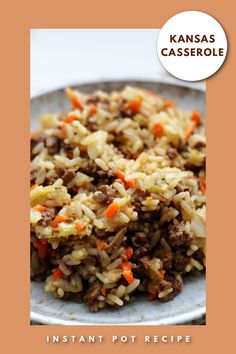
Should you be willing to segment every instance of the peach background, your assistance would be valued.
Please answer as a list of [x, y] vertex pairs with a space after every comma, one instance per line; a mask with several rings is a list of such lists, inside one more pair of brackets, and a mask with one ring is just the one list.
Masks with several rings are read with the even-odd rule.
[[[234, 320], [233, 315], [234, 277], [227, 271], [233, 269], [235, 239], [233, 234], [234, 206], [233, 192], [235, 188], [229, 189], [235, 178], [235, 168], [233, 155], [236, 125], [231, 106], [235, 101], [235, 89], [231, 80], [235, 73], [235, 53], [231, 52], [235, 42], [235, 13], [229, 1], [218, 2], [206, 1], [198, 1], [196, 6], [187, 1], [161, 2], [147, 0], [143, 2], [121, 0], [115, 3], [101, 0], [94, 3], [89, 2], [67, 1], [63, 5], [58, 1], [22, 2], [5, 4], [1, 12], [1, 70], [2, 110], [1, 114], [2, 152], [2, 192], [1, 245], [2, 257], [1, 284], [1, 303], [3, 307], [1, 313], [1, 345], [3, 353], [14, 353], [22, 349], [26, 353], [75, 353], [79, 351], [93, 353], [101, 350], [105, 353], [116, 353], [134, 350], [138, 353], [144, 351], [164, 353], [169, 350], [182, 354], [214, 351], [216, 353], [232, 353]], [[29, 28], [160, 28], [168, 18], [179, 12], [192, 9], [205, 11], [218, 19], [222, 24], [228, 36], [230, 47], [225, 65], [219, 72], [207, 81], [208, 192], [208, 219], [207, 234], [208, 238], [207, 299], [207, 326], [121, 327], [77, 327], [29, 326], [29, 248], [28, 237], [29, 233], [28, 218], [29, 122]], [[45, 336], [52, 334], [64, 335], [83, 334], [104, 334], [107, 338], [104, 345], [57, 344], [53, 345], [45, 344]], [[149, 334], [183, 334], [192, 336], [192, 343], [180, 345], [143, 345], [141, 340], [144, 333]], [[139, 337], [138, 344], [109, 344], [109, 334], [135, 334]]]

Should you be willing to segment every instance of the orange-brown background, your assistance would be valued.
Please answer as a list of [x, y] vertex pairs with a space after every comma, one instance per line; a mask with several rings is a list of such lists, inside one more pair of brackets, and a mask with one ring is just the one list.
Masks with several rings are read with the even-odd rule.
[[[232, 186], [235, 180], [235, 160], [234, 156], [236, 126], [234, 114], [235, 90], [232, 79], [235, 74], [235, 54], [232, 49], [235, 43], [235, 12], [231, 5], [233, 1], [158, 1], [121, 0], [114, 2], [110, 0], [92, 2], [78, 1], [26, 1], [5, 3], [1, 10], [1, 104], [1, 139], [2, 149], [1, 184], [2, 188], [1, 201], [1, 256], [2, 260], [1, 277], [1, 348], [3, 353], [15, 353], [21, 351], [25, 353], [74, 353], [81, 352], [95, 353], [100, 351], [104, 353], [137, 352], [163, 353], [169, 351], [182, 354], [203, 352], [228, 353], [233, 351], [233, 337], [234, 319], [233, 315], [234, 277], [227, 271], [233, 269], [235, 238], [233, 225], [234, 219], [234, 190]], [[28, 224], [29, 116], [29, 28], [161, 28], [165, 21], [173, 15], [184, 10], [198, 10], [205, 11], [219, 20], [225, 29], [229, 42], [228, 57], [222, 69], [207, 81], [207, 134], [208, 144], [207, 175], [208, 189], [207, 193], [208, 205], [207, 247], [208, 251], [207, 264], [207, 326], [121, 327], [77, 327], [29, 326], [29, 249], [28, 240], [29, 228]], [[102, 345], [57, 344], [53, 345], [45, 344], [45, 336], [52, 334], [64, 335], [75, 334], [104, 334], [107, 338], [106, 343]], [[187, 345], [145, 345], [141, 343], [142, 334], [177, 334], [192, 335], [192, 343]], [[109, 344], [109, 334], [136, 334], [139, 338], [138, 345], [130, 344]]]

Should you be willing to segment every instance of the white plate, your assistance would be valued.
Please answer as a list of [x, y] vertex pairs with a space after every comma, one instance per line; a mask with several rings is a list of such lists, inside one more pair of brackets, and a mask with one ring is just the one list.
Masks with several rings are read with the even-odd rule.
[[[183, 290], [174, 300], [166, 303], [160, 303], [157, 301], [148, 302], [144, 296], [138, 296], [135, 302], [129, 304], [120, 309], [114, 309], [108, 308], [96, 313], [91, 313], [85, 304], [79, 304], [68, 301], [63, 301], [58, 299], [54, 299], [50, 294], [46, 294], [43, 290], [43, 283], [39, 283], [31, 282], [31, 320], [40, 323], [52, 325], [130, 325], [159, 325], [186, 324], [194, 321], [200, 324], [205, 312], [206, 293], [205, 288], [205, 275], [198, 277], [186, 277]], [[173, 100], [182, 108], [188, 110], [196, 109], [205, 114], [205, 94], [204, 92], [186, 87], [162, 83], [138, 81], [107, 82], [78, 85], [78, 89], [84, 92], [90, 93], [98, 89], [109, 91], [115, 89], [120, 90], [124, 85], [129, 84], [135, 86], [143, 87], [158, 93], [164, 97]], [[38, 128], [38, 118], [40, 114], [50, 112], [62, 112], [67, 110], [69, 105], [63, 89], [32, 98], [31, 104], [31, 130]]]

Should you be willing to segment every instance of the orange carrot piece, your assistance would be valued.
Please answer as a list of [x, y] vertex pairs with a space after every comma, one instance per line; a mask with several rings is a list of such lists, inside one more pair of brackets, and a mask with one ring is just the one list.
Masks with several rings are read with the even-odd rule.
[[97, 113], [97, 109], [96, 106], [91, 106], [89, 110], [89, 117], [90, 117]]
[[67, 136], [67, 128], [66, 127], [67, 123], [65, 122], [64, 121], [61, 127], [62, 132], [65, 137]]
[[118, 170], [115, 175], [116, 175], [116, 177], [122, 181], [124, 184], [125, 182], [125, 176], [123, 172], [119, 170]]
[[123, 271], [123, 275], [124, 277], [128, 283], [128, 284], [132, 284], [134, 280], [133, 274], [131, 270], [129, 270], [125, 271], [127, 270]]
[[74, 115], [70, 115], [72, 116], [69, 116], [66, 118], [64, 120], [65, 123], [71, 123], [73, 121], [79, 119]]
[[83, 223], [79, 222], [76, 224], [76, 229], [79, 231], [83, 231], [85, 229], [85, 225]]
[[164, 108], [169, 108], [175, 106], [175, 102], [172, 101], [168, 99], [164, 99]]
[[33, 243], [34, 248], [39, 248], [40, 246], [41, 245], [39, 240], [37, 238]]
[[59, 223], [67, 220], [67, 217], [64, 215], [57, 215], [56, 217], [51, 224], [51, 225], [53, 228], [57, 228]]
[[140, 110], [141, 104], [141, 99], [139, 98], [134, 99], [133, 101], [129, 102], [126, 105], [125, 103], [124, 109], [127, 110], [131, 111], [135, 113], [136, 113]]
[[30, 189], [30, 191], [31, 191], [40, 185], [37, 184], [37, 183], [33, 185], [32, 185]]
[[114, 217], [120, 210], [120, 205], [116, 202], [112, 202], [104, 212], [103, 215], [107, 218], [109, 219]]
[[129, 180], [125, 180], [126, 185], [131, 188], [133, 188], [135, 186], [136, 182], [136, 180], [132, 179], [127, 179]]
[[37, 205], [33, 208], [37, 211], [43, 212], [43, 211], [47, 210], [47, 207], [45, 207], [41, 205], [37, 204], [39, 205]]
[[126, 256], [128, 260], [132, 258], [133, 253], [133, 249], [130, 247], [128, 247], [125, 252], [126, 254]]
[[60, 268], [58, 268], [52, 272], [54, 273], [52, 274], [55, 279], [61, 279], [63, 275], [62, 270], [61, 272]]
[[202, 119], [200, 113], [197, 111], [193, 111], [191, 117], [192, 121], [196, 123], [196, 124], [200, 124], [202, 121]]
[[102, 287], [101, 289], [101, 293], [105, 298], [107, 290], [105, 287], [104, 287]]
[[131, 188], [135, 186], [136, 182], [134, 179], [125, 179], [125, 175], [124, 172], [123, 172], [119, 170], [118, 170], [115, 175], [118, 178], [125, 184], [129, 187]]
[[131, 270], [132, 268], [132, 263], [128, 262], [123, 262], [120, 266], [120, 268], [124, 271]]
[[185, 139], [188, 139], [190, 137], [194, 130], [196, 126], [196, 123], [193, 121], [190, 125], [185, 132]]
[[38, 249], [38, 256], [40, 259], [44, 259], [46, 257], [47, 253], [47, 244], [43, 245], [45, 244], [40, 244], [40, 245]]
[[157, 122], [153, 127], [152, 130], [153, 134], [157, 137], [160, 137], [164, 135], [164, 131], [163, 124], [161, 122]]
[[83, 108], [82, 104], [81, 103], [78, 98], [79, 97], [73, 96], [72, 95], [71, 101], [74, 107], [79, 109], [82, 110]]
[[45, 239], [41, 239], [40, 242], [42, 245], [46, 245], [47, 244], [47, 240]]
[[206, 191], [206, 179], [203, 177], [199, 177], [199, 184], [200, 190], [201, 190], [204, 195]]
[[101, 240], [96, 240], [96, 243], [97, 249], [101, 251], [106, 249], [107, 247], [107, 243]]

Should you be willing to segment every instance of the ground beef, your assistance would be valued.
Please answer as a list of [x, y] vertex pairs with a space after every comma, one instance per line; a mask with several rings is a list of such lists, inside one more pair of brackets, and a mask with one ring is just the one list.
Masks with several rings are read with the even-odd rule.
[[94, 257], [90, 255], [89, 255], [84, 259], [83, 259], [82, 263], [90, 266], [93, 265], [91, 266], [95, 266], [97, 263], [96, 257]]
[[131, 236], [131, 241], [134, 247], [138, 248], [142, 246], [145, 247], [149, 249], [150, 245], [148, 238], [148, 236], [143, 232], [136, 232], [134, 236], [132, 238]]
[[102, 185], [98, 187], [98, 190], [99, 192], [93, 196], [93, 198], [96, 202], [107, 205], [111, 204], [115, 197], [116, 193], [116, 191], [111, 186], [107, 185]]
[[147, 247], [144, 247], [142, 246], [134, 250], [132, 258], [135, 260], [136, 260], [147, 255], [148, 254], [148, 250]]
[[155, 294], [157, 297], [159, 294], [159, 293], [165, 290], [170, 289], [172, 284], [164, 279], [158, 280], [154, 280], [148, 281], [147, 285], [147, 289], [148, 293], [153, 294]]
[[169, 301], [174, 299], [181, 291], [183, 286], [182, 283], [173, 276], [169, 275], [167, 275], [163, 281], [166, 281], [172, 285], [169, 287], [173, 288], [173, 291], [167, 295], [161, 298], [158, 299], [162, 302], [164, 302]]
[[173, 256], [173, 270], [174, 270], [180, 273], [184, 273], [185, 272], [185, 268], [187, 265], [189, 261], [190, 257], [187, 256], [182, 254], [180, 251], [177, 251]]
[[101, 289], [103, 286], [103, 285], [99, 280], [95, 280], [89, 287], [84, 298], [84, 303], [85, 301], [88, 305], [91, 311], [95, 312], [98, 311], [98, 302], [97, 298], [101, 293]]
[[163, 269], [168, 270], [172, 268], [172, 261], [173, 259], [172, 252], [167, 250], [163, 248], [161, 248], [156, 252], [155, 256], [161, 259], [161, 260], [163, 264]]
[[105, 239], [111, 236], [110, 234], [103, 229], [100, 229], [96, 227], [94, 228], [94, 232], [99, 239]]
[[45, 145], [48, 151], [49, 155], [53, 155], [59, 153], [60, 149], [60, 139], [58, 137], [54, 136], [47, 136], [46, 140], [45, 141]]
[[195, 259], [201, 263], [203, 263], [203, 261], [205, 257], [205, 255], [202, 249], [198, 249], [198, 250], [194, 252], [193, 257]]
[[176, 225], [174, 224], [170, 224], [168, 228], [168, 235], [167, 240], [171, 247], [188, 246], [194, 237], [192, 233], [191, 232], [187, 233], [184, 230], [185, 226], [183, 220], [181, 223]]
[[45, 135], [43, 134], [38, 134], [36, 135], [31, 137], [30, 142], [30, 146], [31, 160], [34, 157], [33, 150], [36, 145], [41, 142], [45, 140]]
[[172, 160], [176, 158], [178, 154], [175, 148], [168, 148], [166, 152], [166, 153], [170, 160]]
[[62, 178], [65, 183], [68, 183], [69, 182], [75, 177], [76, 173], [72, 170], [69, 170], [65, 171], [61, 178]]
[[149, 194], [140, 190], [141, 191], [136, 191], [133, 195], [134, 200], [132, 204], [135, 208], [135, 211], [141, 214], [142, 212], [143, 214], [142, 207], [142, 201], [146, 200], [145, 199]]
[[90, 160], [88, 160], [86, 165], [80, 168], [80, 172], [81, 172], [89, 176], [90, 177], [91, 177], [95, 178], [97, 174], [97, 166], [94, 161], [93, 161], [89, 159]]
[[50, 208], [51, 209], [47, 209], [41, 213], [42, 218], [38, 223], [43, 226], [45, 227], [49, 225], [54, 218], [55, 217], [55, 213], [54, 209]]
[[138, 221], [131, 221], [130, 223], [129, 221], [128, 227], [128, 231], [132, 232], [136, 232], [140, 230], [141, 226]]
[[70, 146], [72, 145], [70, 145], [65, 143], [63, 139], [61, 142], [61, 146], [64, 150], [66, 154], [67, 158], [71, 159], [73, 158], [73, 154], [74, 148]]

